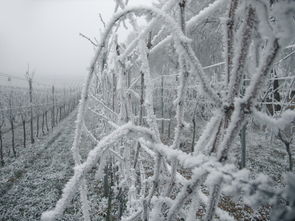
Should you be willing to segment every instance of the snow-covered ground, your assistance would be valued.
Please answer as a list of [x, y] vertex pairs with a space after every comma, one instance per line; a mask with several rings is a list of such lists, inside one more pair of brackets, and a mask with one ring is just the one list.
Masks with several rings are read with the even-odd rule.
[[51, 135], [33, 145], [28, 148], [24, 149], [19, 153], [19, 157], [12, 163], [0, 169], [0, 220], [6, 221], [11, 220], [40, 220], [41, 213], [47, 209], [53, 207], [61, 195], [61, 191], [65, 183], [72, 174], [73, 161], [70, 149], [72, 144], [76, 114], [75, 110], [55, 129]]
[[[73, 170], [74, 162], [72, 157], [71, 148], [75, 129], [76, 111], [74, 111], [56, 128], [50, 136], [42, 138], [33, 145], [25, 149], [21, 149], [16, 160], [12, 162], [8, 162], [5, 167], [0, 169], [0, 220], [39, 220], [42, 212], [52, 208], [60, 197], [65, 184], [73, 174]], [[284, 147], [278, 140], [267, 137], [261, 132], [249, 130], [247, 135], [249, 139], [247, 155], [247, 167], [256, 174], [260, 172], [268, 175], [274, 179], [274, 185], [280, 188], [284, 182], [283, 178], [286, 171], [287, 163], [286, 155]], [[229, 198], [222, 198], [220, 205], [232, 214], [237, 218], [243, 220], [269, 220], [268, 208], [266, 208], [255, 212], [250, 208], [242, 204], [236, 204], [231, 202]], [[95, 220], [103, 217], [103, 214], [94, 214], [98, 211], [103, 211], [106, 206], [106, 199], [102, 198], [101, 189], [101, 183], [94, 181], [94, 177], [95, 169], [87, 177], [89, 192], [89, 199], [91, 202], [91, 215]], [[82, 218], [80, 207], [80, 203], [76, 196], [74, 201], [66, 211], [62, 220], [78, 220]], [[83, 137], [84, 148], [81, 153], [84, 159], [91, 146], [85, 137]], [[239, 145], [237, 139], [235, 151], [232, 157], [238, 160], [239, 156]]]

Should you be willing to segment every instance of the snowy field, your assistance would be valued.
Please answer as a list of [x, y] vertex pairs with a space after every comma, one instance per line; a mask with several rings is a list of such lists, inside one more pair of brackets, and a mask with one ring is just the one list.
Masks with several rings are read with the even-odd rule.
[[[161, 221], [295, 221], [295, 175], [294, 171], [295, 133], [295, 2], [291, 0], [270, 1], [266, 0], [152, 0], [97, 0], [93, 1], [31, 1], [23, 6], [26, 12], [20, 16], [4, 13], [13, 20], [5, 24], [6, 41], [10, 43], [3, 53], [0, 49], [0, 60], [5, 59], [4, 71], [22, 73], [24, 65], [17, 66], [25, 59], [32, 58], [34, 69], [28, 63], [24, 77], [0, 72], [0, 78], [5, 79], [0, 91], [0, 220], [33, 220], [50, 221], [54, 220]], [[24, 42], [21, 46], [11, 37], [21, 30], [26, 30], [26, 25], [11, 30], [21, 17], [32, 26], [29, 33], [21, 35]], [[19, 50], [25, 52], [27, 47], [35, 51], [21, 58]], [[16, 4], [6, 2], [5, 6], [14, 12]], [[24, 87], [17, 86], [16, 81], [24, 82]], [[18, 0], [24, 3], [28, 0]]]
[[[62, 194], [63, 187], [73, 174], [73, 169], [74, 162], [72, 158], [71, 149], [75, 129], [76, 111], [74, 111], [56, 128], [50, 136], [42, 138], [35, 144], [24, 150], [19, 153], [19, 157], [8, 162], [6, 166], [0, 169], [1, 178], [0, 187], [0, 220], [40, 220], [42, 212], [53, 207]], [[254, 178], [259, 173], [268, 174], [273, 180], [273, 184], [276, 188], [280, 189], [284, 187], [284, 177], [287, 170], [288, 164], [286, 153], [282, 144], [276, 140], [273, 140], [264, 133], [256, 133], [251, 131], [247, 136], [251, 137], [248, 147], [247, 155], [247, 168], [253, 172], [252, 177]], [[228, 197], [222, 197], [219, 207], [223, 208], [239, 220], [258, 220], [263, 221], [270, 220], [269, 208], [265, 207], [254, 210], [242, 202], [235, 203]], [[102, 183], [94, 179], [95, 169], [87, 177], [89, 178], [88, 185], [90, 194], [89, 199], [91, 200], [92, 220], [102, 220], [107, 210], [107, 198], [101, 197], [102, 191]], [[83, 220], [78, 196], [74, 196], [73, 204], [66, 210], [62, 220]], [[238, 162], [240, 153], [237, 145], [235, 151], [232, 155], [232, 159]], [[82, 153], [84, 159], [92, 146], [85, 141], [86, 146]], [[204, 211], [201, 209], [197, 212], [200, 218]], [[95, 211], [101, 211], [97, 215]], [[292, 148], [294, 155], [294, 145]]]
[[0, 188], [1, 192], [0, 203], [0, 220], [40, 220], [41, 213], [48, 208], [52, 207], [60, 196], [62, 188], [73, 172], [72, 171], [73, 162], [70, 150], [74, 131], [74, 120], [76, 116], [76, 112], [74, 112], [55, 129], [51, 135], [38, 141], [33, 145], [25, 149], [19, 153], [19, 157], [12, 162], [10, 162], [4, 167], [0, 169], [1, 177]]

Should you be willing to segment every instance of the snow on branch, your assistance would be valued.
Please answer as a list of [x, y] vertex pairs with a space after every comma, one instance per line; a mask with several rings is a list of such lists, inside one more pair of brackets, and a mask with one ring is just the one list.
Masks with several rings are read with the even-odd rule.
[[115, 128], [117, 128], [120, 126], [118, 125], [112, 121], [102, 114], [99, 113], [95, 110], [91, 108], [88, 108], [90, 111], [104, 120], [111, 126]]
[[241, 31], [237, 37], [240, 40], [236, 50], [236, 52], [232, 62], [233, 63], [233, 67], [229, 67], [230, 69], [230, 73], [229, 71], [230, 77], [228, 97], [228, 101], [227, 101], [230, 105], [233, 101], [235, 96], [236, 98], [238, 94], [239, 94], [241, 82], [246, 64], [246, 59], [249, 51], [252, 35], [253, 30], [256, 23], [256, 13], [255, 9], [250, 6], [249, 5], [246, 9], [246, 16], [245, 20], [242, 25]]
[[[164, 22], [168, 25], [175, 41], [179, 53], [184, 53], [191, 63], [194, 70], [199, 77], [201, 81], [202, 87], [205, 93], [219, 106], [221, 105], [220, 99], [210, 86], [207, 79], [201, 64], [199, 60], [196, 56], [189, 43], [191, 41], [183, 33], [179, 26], [170, 15], [166, 14], [159, 9], [150, 7], [139, 6], [137, 7], [125, 8], [123, 11], [114, 16], [110, 24], [113, 24], [120, 19], [130, 13], [140, 14], [144, 13], [145, 14], [153, 14], [154, 16], [162, 18]], [[124, 53], [120, 55], [120, 59], [119, 60], [123, 61], [127, 50], [133, 50], [134, 48], [126, 49]], [[107, 33], [109, 34], [111, 28], [107, 28], [106, 34]], [[97, 58], [100, 53], [97, 52], [97, 54], [94, 60]], [[146, 36], [142, 36], [143, 39]], [[107, 34], [103, 35], [106, 36]], [[106, 39], [106, 37], [103, 38]]]
[[265, 51], [265, 54], [261, 60], [261, 64], [258, 69], [256, 74], [251, 78], [250, 84], [247, 88], [243, 100], [244, 100], [246, 104], [252, 101], [258, 96], [258, 92], [264, 82], [265, 77], [269, 74], [271, 68], [274, 63], [274, 61], [278, 54], [280, 47], [278, 41], [280, 41], [276, 38], [271, 38], [268, 43], [268, 45]]
[[194, 72], [197, 74], [200, 80], [203, 91], [207, 94], [210, 99], [215, 103], [217, 107], [220, 107], [222, 102], [221, 101], [220, 97], [217, 95], [208, 82], [207, 76], [205, 73], [199, 60], [196, 56], [191, 46], [191, 45], [184, 43], [181, 45], [183, 46], [186, 57], [190, 63]]
[[272, 117], [262, 112], [255, 109], [256, 110], [253, 110], [254, 117], [261, 125], [265, 125], [266, 126], [270, 129], [273, 129], [277, 134], [279, 130], [284, 130], [288, 125], [293, 124], [295, 123], [295, 111], [293, 110], [287, 110], [285, 111], [277, 118]]
[[[155, 19], [154, 17], [144, 30], [140, 32], [138, 36], [128, 45], [124, 52], [121, 56], [120, 60], [124, 60], [130, 53], [137, 46], [140, 39], [144, 39], [153, 28], [157, 25], [160, 18], [156, 17]], [[171, 1], [166, 1], [166, 3], [162, 6], [161, 10], [164, 12], [169, 12], [178, 2], [178, 0], [169, 0]]]
[[47, 211], [42, 214], [41, 220], [45, 221], [49, 221], [54, 220], [62, 215], [65, 209], [72, 199], [79, 186], [85, 175], [87, 173], [95, 166], [103, 152], [105, 152], [110, 147], [106, 147], [118, 141], [121, 137], [126, 136], [131, 133], [135, 133], [138, 135], [134, 137], [144, 137], [150, 140], [155, 140], [155, 136], [154, 136], [153, 132], [146, 128], [141, 127], [132, 125], [131, 123], [128, 123], [113, 131], [113, 132], [101, 139], [94, 149], [90, 151], [85, 162], [80, 165], [77, 165], [74, 170], [74, 174], [64, 187], [63, 192], [61, 199], [57, 202], [55, 207], [53, 210]]
[[150, 71], [149, 64], [147, 56], [147, 49], [143, 40], [139, 42], [139, 50], [140, 58], [142, 63], [141, 68], [141, 70], [144, 74], [144, 79], [146, 86], [145, 98], [145, 102], [144, 104], [146, 108], [147, 114], [147, 120], [152, 132], [153, 130], [157, 137], [157, 142], [159, 143], [161, 142], [157, 123], [155, 113], [154, 115], [153, 100], [153, 85], [152, 83]]
[[198, 25], [207, 18], [214, 12], [227, 3], [230, 0], [217, 0], [214, 2], [209, 4], [206, 8], [202, 9], [199, 13], [191, 18], [186, 22], [187, 28], [188, 33], [189, 33]]
[[218, 112], [214, 114], [214, 115], [207, 124], [202, 132], [200, 137], [197, 142], [194, 149], [194, 155], [198, 155], [200, 153], [204, 153], [204, 151], [211, 151], [206, 147], [210, 147], [212, 143], [210, 140], [214, 139], [214, 141], [217, 134], [217, 131], [221, 122], [222, 114], [221, 112]]
[[102, 105], [102, 107], [103, 107], [108, 111], [118, 118], [119, 117], [118, 114], [111, 109], [101, 100], [95, 96], [91, 94], [90, 97], [91, 95], [91, 99], [92, 98], [96, 101]]
[[[228, 1], [229, 0], [216, 0], [216, 1], [210, 4], [205, 8], [201, 10], [198, 14], [189, 19], [186, 23], [186, 28], [189, 35], [191, 32], [194, 28], [196, 26], [202, 22], [215, 11], [218, 9]], [[174, 39], [173, 38], [171, 35], [168, 35], [167, 37], [162, 40], [156, 45], [151, 49], [150, 54], [153, 55], [157, 51], [162, 48]]]
[[251, 78], [250, 85], [247, 87], [244, 98], [236, 98], [234, 105], [232, 116], [224, 138], [220, 144], [218, 148], [218, 160], [222, 161], [226, 160], [228, 152], [233, 140], [237, 134], [240, 130], [248, 116], [245, 115], [251, 113], [251, 109], [254, 105], [254, 101], [255, 101], [262, 87], [261, 86], [264, 82], [264, 80], [269, 73], [272, 66], [277, 55], [279, 51], [280, 47], [278, 43], [278, 39], [272, 38], [269, 43], [256, 74]]

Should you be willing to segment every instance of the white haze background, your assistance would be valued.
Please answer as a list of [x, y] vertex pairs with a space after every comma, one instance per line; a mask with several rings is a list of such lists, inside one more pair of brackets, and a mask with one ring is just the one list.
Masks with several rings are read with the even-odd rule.
[[[93, 48], [90, 43], [79, 35], [80, 32], [92, 38], [98, 38], [103, 27], [99, 17], [99, 12], [107, 23], [114, 12], [114, 1], [110, 0], [0, 0], [0, 73], [23, 77], [27, 69], [28, 62], [32, 70], [36, 70], [35, 80], [50, 84], [71, 84], [83, 83], [87, 73], [87, 69], [94, 53]], [[129, 5], [149, 4], [153, 1], [143, 0], [130, 0]], [[122, 29], [120, 35], [126, 37], [127, 31]], [[8, 80], [4, 78], [0, 78], [1, 84]]]

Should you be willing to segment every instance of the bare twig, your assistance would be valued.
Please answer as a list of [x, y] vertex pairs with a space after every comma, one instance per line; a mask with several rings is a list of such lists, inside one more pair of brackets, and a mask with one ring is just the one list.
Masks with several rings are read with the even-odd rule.
[[96, 43], [90, 39], [90, 38], [85, 35], [81, 33], [79, 33], [80, 36], [86, 39], [93, 45], [96, 47], [97, 47], [97, 43]]

